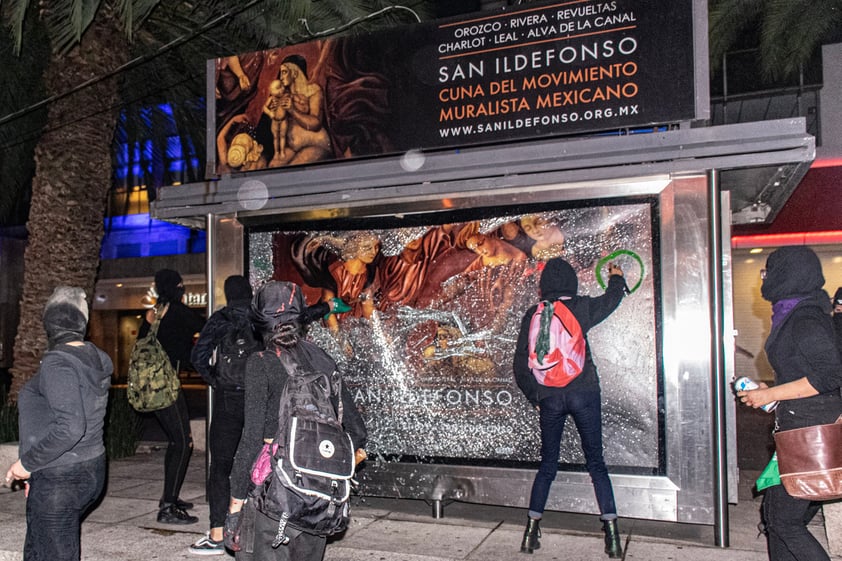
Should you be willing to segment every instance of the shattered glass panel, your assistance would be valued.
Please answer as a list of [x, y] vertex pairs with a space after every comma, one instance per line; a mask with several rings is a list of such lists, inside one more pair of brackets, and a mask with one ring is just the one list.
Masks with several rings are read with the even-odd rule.
[[[602, 295], [609, 261], [621, 265], [632, 292], [607, 319], [590, 330], [588, 337], [601, 382], [605, 456], [609, 466], [651, 469], [659, 467], [658, 362], [656, 343], [656, 285], [653, 276], [653, 207], [648, 203], [593, 206], [435, 226], [358, 231], [280, 231], [249, 234], [250, 276], [255, 287], [269, 278], [300, 283], [310, 304], [337, 296], [352, 308], [310, 327], [309, 335], [336, 359], [368, 425], [368, 456], [389, 460], [397, 458], [531, 462], [540, 460], [538, 416], [515, 384], [512, 371], [514, 349], [525, 310], [538, 301], [538, 284], [544, 261], [562, 255], [577, 271], [580, 295]], [[562, 446], [561, 463], [585, 463], [572, 419], [567, 424]]]

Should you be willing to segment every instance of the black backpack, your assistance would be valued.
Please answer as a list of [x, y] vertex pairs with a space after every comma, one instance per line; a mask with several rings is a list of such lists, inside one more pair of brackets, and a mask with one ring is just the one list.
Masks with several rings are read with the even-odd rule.
[[229, 324], [227, 332], [220, 340], [214, 351], [213, 371], [215, 387], [231, 389], [244, 387], [245, 373], [245, 366], [249, 356], [253, 353], [262, 349], [262, 344], [255, 334], [252, 326], [246, 314], [233, 311], [226, 308], [220, 311]]
[[[257, 510], [280, 522], [272, 547], [290, 542], [285, 530], [289, 526], [318, 536], [328, 536], [346, 529], [350, 519], [349, 499], [352, 479], [355, 468], [353, 445], [351, 439], [342, 426], [341, 378], [337, 372], [329, 374], [315, 371], [306, 364], [301, 364], [290, 356], [288, 352], [281, 352], [280, 359], [289, 376], [280, 399], [278, 420], [279, 424], [272, 448], [271, 473], [262, 484], [254, 489], [251, 496]], [[332, 398], [338, 401], [338, 411], [334, 407]]]

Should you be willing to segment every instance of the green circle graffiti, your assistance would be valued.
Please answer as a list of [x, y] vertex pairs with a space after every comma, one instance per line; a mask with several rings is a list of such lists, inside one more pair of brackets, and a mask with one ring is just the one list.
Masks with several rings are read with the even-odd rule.
[[635, 285], [630, 288], [630, 293], [634, 293], [640, 286], [644, 277], [644, 265], [640, 256], [636, 253], [630, 250], [620, 249], [600, 259], [597, 263], [595, 270], [596, 278], [599, 285], [602, 289], [606, 289], [606, 283], [602, 276], [602, 272], [604, 265], [621, 255], [627, 255], [637, 261], [640, 267], [640, 277]]

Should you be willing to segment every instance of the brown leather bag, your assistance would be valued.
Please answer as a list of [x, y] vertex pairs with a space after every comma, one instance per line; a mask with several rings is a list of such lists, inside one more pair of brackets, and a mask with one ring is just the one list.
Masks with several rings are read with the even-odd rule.
[[788, 494], [796, 498], [818, 501], [832, 500], [842, 498], [842, 415], [835, 423], [777, 432], [774, 435], [781, 481]]

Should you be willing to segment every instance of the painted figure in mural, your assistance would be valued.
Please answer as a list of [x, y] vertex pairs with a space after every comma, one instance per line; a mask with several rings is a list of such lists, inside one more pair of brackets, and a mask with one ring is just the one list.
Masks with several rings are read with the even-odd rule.
[[263, 146], [252, 137], [253, 129], [244, 113], [233, 117], [220, 131], [217, 137], [217, 148], [219, 160], [218, 171], [222, 173], [236, 171], [251, 171], [266, 168], [267, 162], [263, 152]]
[[394, 305], [413, 305], [420, 289], [427, 277], [428, 271], [432, 268], [438, 257], [453, 247], [453, 237], [454, 225], [447, 225], [432, 227], [420, 237], [414, 239], [407, 243], [398, 255], [386, 257], [379, 263], [377, 271], [381, 300], [379, 308], [384, 309]]
[[286, 139], [288, 128], [288, 114], [282, 103], [283, 99], [288, 93], [281, 80], [273, 80], [270, 84], [269, 88], [270, 94], [263, 108], [263, 112], [271, 119], [271, 129], [273, 137], [275, 155], [270, 165], [278, 165], [286, 156]]
[[541, 261], [546, 261], [554, 257], [561, 257], [564, 253], [564, 248], [565, 236], [558, 226], [550, 222], [544, 217], [540, 215], [529, 215], [521, 218], [520, 223], [521, 227], [527, 236], [535, 240], [535, 244], [531, 247], [531, 256]]
[[[351, 236], [342, 242], [340, 250], [340, 259], [329, 266], [329, 270], [336, 286], [335, 292], [330, 289], [324, 288], [321, 300], [326, 302], [336, 296], [351, 306], [350, 316], [370, 318], [375, 308], [374, 295], [375, 291], [374, 280], [374, 262], [380, 254], [380, 240], [376, 235], [366, 232], [361, 232]], [[331, 315], [327, 320], [328, 327], [336, 332], [339, 323], [335, 315]]]
[[277, 154], [272, 158], [273, 165], [291, 165], [311, 163], [328, 158], [331, 154], [331, 145], [330, 138], [324, 124], [324, 96], [321, 86], [308, 80], [306, 59], [299, 55], [291, 55], [283, 58], [277, 77], [290, 94], [282, 97], [280, 107], [288, 114], [288, 128], [286, 138], [287, 154], [279, 158]]
[[383, 59], [382, 46], [372, 42], [361, 42], [349, 37], [339, 37], [326, 43], [322, 55], [324, 72], [325, 96], [331, 101], [326, 108], [335, 155], [347, 158], [388, 153], [397, 150], [391, 137], [394, 125], [398, 120], [392, 114], [390, 91], [394, 86], [381, 68]]
[[498, 237], [523, 252], [527, 255], [531, 255], [532, 246], [535, 244], [535, 240], [529, 237], [523, 230], [520, 225], [518, 219], [501, 225], [494, 233]]
[[475, 234], [468, 238], [466, 243], [466, 247], [481, 257], [479, 260], [483, 267], [497, 267], [515, 262], [525, 261], [527, 257], [525, 253], [513, 246], [500, 239], [482, 234]]
[[217, 59], [216, 64], [217, 72], [215, 90], [217, 131], [224, 127], [235, 114], [244, 113], [250, 102], [257, 92], [256, 83], [264, 63], [264, 56], [262, 52], [242, 54]]

